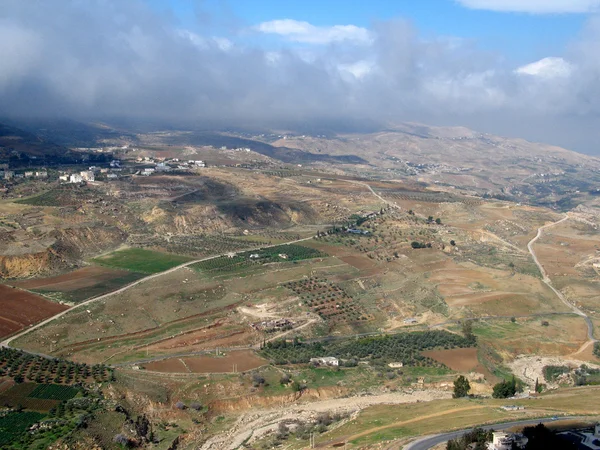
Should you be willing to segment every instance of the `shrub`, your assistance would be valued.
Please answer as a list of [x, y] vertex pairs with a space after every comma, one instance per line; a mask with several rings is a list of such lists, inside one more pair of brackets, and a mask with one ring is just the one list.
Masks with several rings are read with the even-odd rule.
[[181, 401], [177, 401], [179, 402], [175, 403], [175, 407], [180, 410], [182, 410], [186, 409], [186, 405]]
[[454, 382], [454, 387], [453, 398], [459, 398], [466, 397], [470, 389], [470, 383], [465, 377], [461, 375]]
[[196, 411], [200, 411], [202, 409], [202, 405], [201, 404], [197, 402], [194, 402], [190, 404], [190, 408]]

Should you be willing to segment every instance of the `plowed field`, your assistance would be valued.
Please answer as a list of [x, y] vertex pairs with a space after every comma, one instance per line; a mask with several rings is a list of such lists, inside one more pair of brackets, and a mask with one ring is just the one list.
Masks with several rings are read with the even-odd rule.
[[4, 285], [0, 285], [0, 337], [7, 336], [30, 325], [52, 316], [68, 308], [67, 306], [51, 302], [39, 296], [14, 288]]
[[233, 372], [235, 364], [237, 373], [253, 369], [269, 363], [265, 360], [257, 356], [252, 351], [235, 351], [221, 357], [209, 356], [202, 356], [178, 358], [172, 358], [148, 363], [143, 365], [145, 369], [152, 371], [171, 373], [216, 373]]

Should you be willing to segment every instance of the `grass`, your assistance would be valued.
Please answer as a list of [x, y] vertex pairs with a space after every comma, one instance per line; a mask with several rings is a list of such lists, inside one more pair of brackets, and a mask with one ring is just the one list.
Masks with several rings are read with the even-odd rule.
[[455, 429], [467, 428], [488, 423], [524, 419], [528, 417], [546, 417], [560, 414], [597, 416], [600, 412], [596, 399], [600, 388], [594, 387], [565, 389], [544, 395], [534, 402], [530, 400], [515, 400], [510, 402], [527, 408], [521, 413], [504, 412], [498, 408], [506, 403], [506, 400], [481, 399], [463, 400], [443, 400], [432, 402], [398, 405], [383, 405], [370, 407], [362, 411], [357, 418], [338, 428], [317, 438], [317, 443], [331, 443], [348, 441], [348, 443], [361, 448], [373, 444], [404, 437], [432, 434]]
[[29, 397], [34, 398], [42, 399], [61, 400], [67, 400], [73, 398], [79, 392], [78, 389], [73, 388], [69, 386], [50, 384], [41, 384], [36, 386], [34, 390], [29, 394]]
[[27, 411], [23, 412], [12, 412], [0, 417], [0, 448], [6, 448], [12, 444], [15, 444], [19, 437], [34, 424], [42, 420], [46, 415], [36, 412]]
[[193, 259], [187, 257], [173, 254], [169, 254], [137, 248], [129, 248], [122, 250], [116, 251], [104, 256], [93, 259], [95, 263], [105, 266], [116, 268], [129, 270], [135, 272], [150, 274], [162, 272], [192, 260]]

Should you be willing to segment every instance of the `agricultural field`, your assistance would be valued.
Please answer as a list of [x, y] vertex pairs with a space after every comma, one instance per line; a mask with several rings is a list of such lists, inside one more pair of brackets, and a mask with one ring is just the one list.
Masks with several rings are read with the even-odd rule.
[[201, 272], [205, 273], [218, 274], [222, 272], [237, 271], [245, 269], [254, 266], [266, 264], [274, 262], [287, 262], [326, 257], [327, 255], [313, 248], [295, 244], [288, 244], [270, 247], [266, 247], [258, 250], [236, 254], [231, 256], [224, 256], [193, 264], [191, 267]]
[[322, 279], [315, 277], [291, 282], [283, 285], [299, 296], [303, 303], [325, 320], [333, 327], [339, 323], [352, 323], [371, 320], [373, 317], [367, 314], [356, 301], [344, 291], [341, 287], [326, 279]]
[[191, 258], [179, 255], [162, 253], [138, 248], [127, 248], [129, 249], [120, 250], [93, 259], [93, 262], [105, 266], [119, 269], [123, 269], [138, 273], [151, 274], [165, 271], [182, 264], [191, 261]]
[[[4, 347], [0, 351], [0, 376], [16, 377], [25, 380], [35, 381], [37, 383], [49, 383], [69, 385], [77, 383], [87, 383], [107, 381], [113, 378], [113, 369], [103, 365], [92, 365], [80, 364], [65, 360], [59, 359], [51, 359], [12, 349]], [[66, 388], [64, 392], [70, 392]]]
[[73, 388], [69, 386], [52, 384], [44, 384], [42, 385], [37, 385], [33, 391], [28, 395], [32, 398], [43, 399], [57, 400], [62, 401], [70, 399], [74, 397], [80, 390]]
[[212, 235], [175, 235], [167, 238], [162, 236], [153, 236], [148, 238], [130, 239], [129, 244], [136, 247], [174, 254], [189, 256], [197, 258], [228, 253], [233, 253], [256, 247], [270, 245], [271, 241], [259, 237], [252, 239], [242, 236]]
[[52, 277], [27, 280], [23, 281], [11, 282], [12, 285], [38, 293], [56, 300], [75, 303], [116, 290], [123, 286], [131, 283], [145, 276], [145, 274], [123, 270], [116, 270], [100, 266], [89, 266], [61, 275]]
[[37, 295], [15, 288], [0, 284], [0, 337], [8, 336], [30, 325], [52, 316], [67, 309], [68, 306], [49, 301]]
[[287, 342], [283, 340], [266, 342], [262, 347], [261, 354], [277, 364], [298, 363], [306, 363], [313, 357], [335, 356], [350, 361], [355, 365], [364, 360], [375, 366], [385, 366], [391, 363], [402, 363], [406, 366], [427, 367], [445, 367], [444, 365], [422, 354], [425, 350], [436, 349], [446, 349], [458, 347], [466, 348], [474, 346], [475, 342], [472, 338], [468, 338], [445, 331], [416, 331], [389, 335], [359, 338], [337, 339], [330, 342], [326, 340], [321, 342], [305, 343], [299, 341]]
[[0, 416], [0, 447], [5, 448], [18, 448], [19, 438], [34, 424], [42, 420], [46, 415], [32, 411], [22, 411], [20, 412], [13, 412]]
[[142, 364], [142, 368], [151, 371], [170, 373], [196, 373], [201, 374], [235, 372], [244, 372], [255, 369], [264, 365], [268, 364], [268, 361], [255, 355], [253, 351], [233, 351], [221, 356], [199, 356], [165, 359]]

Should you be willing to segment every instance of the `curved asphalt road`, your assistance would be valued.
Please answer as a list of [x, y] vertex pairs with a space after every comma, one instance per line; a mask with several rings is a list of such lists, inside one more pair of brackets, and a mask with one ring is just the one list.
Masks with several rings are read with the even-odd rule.
[[[473, 428], [453, 432], [423, 437], [403, 447], [403, 450], [427, 450], [441, 443], [446, 442], [449, 440], [458, 438], [464, 434], [473, 430]], [[483, 429], [496, 431], [508, 429], [517, 426], [521, 426], [536, 425], [540, 423], [546, 423], [555, 421], [555, 419], [549, 418], [543, 419], [529, 419], [525, 420], [501, 423], [493, 425], [482, 426]], [[560, 420], [576, 419], [576, 417], [561, 417]]]

